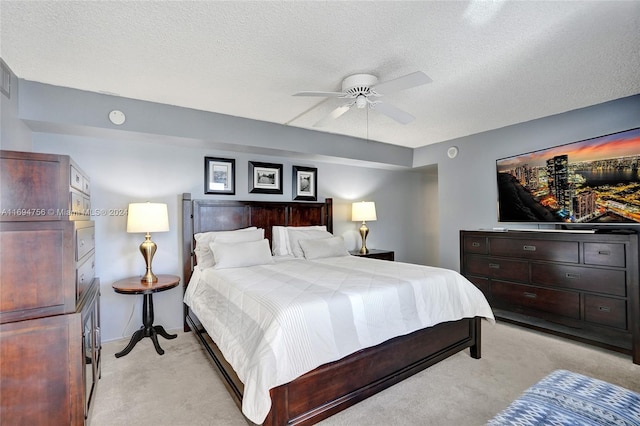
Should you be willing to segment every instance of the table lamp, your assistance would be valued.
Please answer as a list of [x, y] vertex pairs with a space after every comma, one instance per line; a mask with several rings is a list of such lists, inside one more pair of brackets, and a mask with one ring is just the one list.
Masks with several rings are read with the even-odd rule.
[[352, 204], [352, 221], [362, 221], [362, 225], [359, 229], [362, 240], [362, 246], [359, 252], [365, 254], [369, 252], [366, 246], [366, 238], [368, 234], [369, 230], [366, 225], [365, 221], [373, 221], [377, 220], [375, 206], [374, 202], [364, 202], [356, 202]]
[[158, 277], [152, 273], [152, 260], [158, 246], [151, 240], [150, 232], [169, 232], [168, 213], [167, 205], [163, 203], [131, 203], [128, 208], [127, 229], [127, 233], [146, 233], [145, 240], [141, 244], [139, 248], [145, 260], [146, 266], [146, 274], [142, 277], [141, 282], [154, 283], [158, 281]]

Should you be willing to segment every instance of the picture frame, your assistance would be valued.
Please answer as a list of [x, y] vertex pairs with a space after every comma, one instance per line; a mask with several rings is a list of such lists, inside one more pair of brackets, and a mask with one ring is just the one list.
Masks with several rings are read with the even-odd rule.
[[249, 189], [249, 193], [278, 194], [283, 194], [283, 176], [282, 178], [283, 165], [279, 164], [259, 162], [249, 161], [248, 166], [249, 177], [248, 175]]
[[205, 194], [212, 194], [235, 195], [235, 159], [212, 157], [205, 157], [205, 171], [204, 176]]
[[293, 187], [292, 192], [294, 200], [313, 201], [317, 201], [317, 168], [298, 166], [294, 165], [292, 169], [292, 179]]

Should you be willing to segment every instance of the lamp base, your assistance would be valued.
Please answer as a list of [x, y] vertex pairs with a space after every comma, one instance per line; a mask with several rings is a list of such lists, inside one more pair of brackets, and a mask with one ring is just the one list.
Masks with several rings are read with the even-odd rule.
[[141, 283], [149, 283], [149, 284], [158, 282], [158, 278], [152, 271], [152, 260], [158, 246], [152, 241], [149, 233], [147, 233], [145, 237], [145, 241], [141, 243], [139, 248], [145, 260], [146, 266], [146, 271], [145, 275], [141, 279]]
[[362, 246], [360, 250], [359, 249], [359, 253], [364, 254], [368, 253], [369, 251], [367, 247], [366, 246], [366, 238], [368, 234], [369, 230], [367, 226], [366, 225], [365, 221], [363, 221], [361, 226], [359, 229], [362, 240]]

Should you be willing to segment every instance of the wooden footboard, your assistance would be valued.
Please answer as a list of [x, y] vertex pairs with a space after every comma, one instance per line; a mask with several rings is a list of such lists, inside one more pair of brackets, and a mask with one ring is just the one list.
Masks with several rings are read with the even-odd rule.
[[[477, 317], [444, 323], [395, 338], [376, 346], [359, 351], [338, 361], [323, 365], [293, 381], [271, 390], [272, 408], [263, 425], [271, 426], [292, 425], [312, 425], [369, 397], [468, 347], [473, 358], [480, 359], [481, 333], [481, 319]], [[193, 313], [189, 312], [187, 320], [217, 368], [228, 390], [240, 409], [242, 404], [243, 385]]]

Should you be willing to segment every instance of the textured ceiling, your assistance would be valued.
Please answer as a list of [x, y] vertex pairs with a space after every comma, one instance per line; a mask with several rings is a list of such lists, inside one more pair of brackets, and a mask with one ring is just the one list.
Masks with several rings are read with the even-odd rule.
[[419, 70], [432, 77], [433, 83], [385, 95], [384, 100], [418, 117], [405, 126], [375, 111], [352, 109], [326, 127], [317, 130], [360, 137], [408, 147], [418, 147], [640, 93], [640, 1], [547, 1], [367, 2], [321, 1], [292, 2], [148, 1], [0, 1], [0, 55], [20, 78], [39, 82], [307, 128], [341, 104], [342, 100], [291, 96], [298, 91], [339, 91], [342, 79], [353, 73], [374, 73], [382, 82]]

